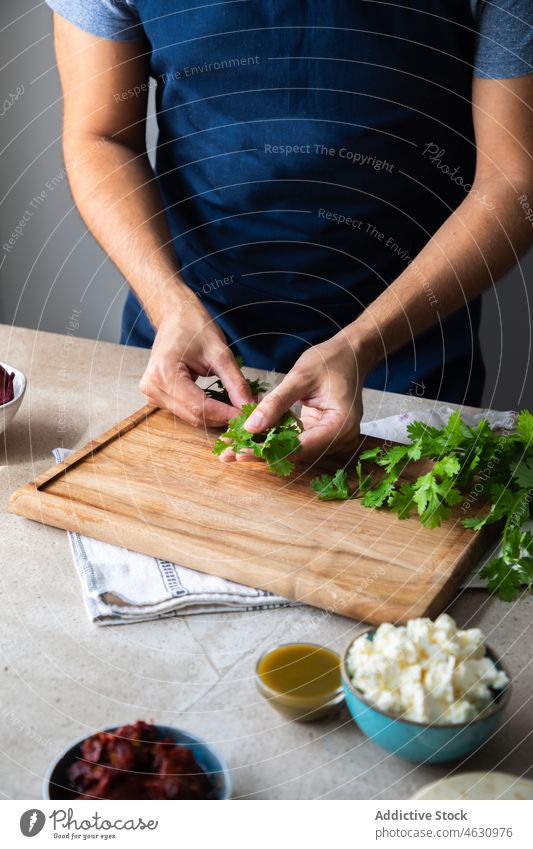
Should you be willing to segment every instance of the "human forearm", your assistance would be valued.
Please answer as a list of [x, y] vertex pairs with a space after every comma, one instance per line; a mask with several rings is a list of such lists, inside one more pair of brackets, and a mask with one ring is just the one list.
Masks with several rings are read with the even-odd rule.
[[533, 231], [519, 201], [522, 194], [531, 197], [533, 193], [533, 159], [530, 154], [530, 142], [533, 132], [533, 74], [509, 79], [473, 79], [472, 94], [473, 117], [476, 143], [476, 172], [471, 192], [450, 216], [409, 266], [345, 333], [344, 338], [353, 348], [363, 371], [371, 369], [387, 354], [391, 353], [477, 296], [497, 280], [532, 242]]
[[[145, 149], [146, 110], [148, 97], [150, 45], [145, 39], [117, 41], [95, 37], [73, 25], [55, 13], [54, 26], [57, 61], [63, 92], [64, 119], [63, 146], [67, 172], [77, 206], [89, 228], [138, 294], [154, 323], [158, 326], [162, 316], [175, 302], [178, 307], [181, 293], [190, 294], [178, 275], [177, 261], [173, 252], [157, 186]], [[122, 96], [135, 90], [135, 96]]]
[[479, 295], [511, 267], [532, 242], [533, 231], [517, 199], [524, 192], [531, 194], [531, 187], [500, 177], [488, 182], [474, 184], [472, 192], [451, 215], [399, 277], [371, 304], [359, 318], [339, 334], [339, 340], [347, 341], [356, 352], [363, 371], [368, 372], [384, 358]]
[[65, 137], [64, 149], [67, 172], [76, 204], [89, 229], [134, 289], [156, 328], [169, 308], [179, 310], [193, 295], [180, 276], [154, 175], [146, 155], [141, 151], [107, 137], [94, 134], [84, 134]]

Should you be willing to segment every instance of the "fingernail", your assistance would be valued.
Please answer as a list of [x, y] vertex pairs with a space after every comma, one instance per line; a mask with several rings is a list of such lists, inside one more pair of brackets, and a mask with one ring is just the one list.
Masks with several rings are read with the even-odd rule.
[[245, 422], [244, 426], [246, 430], [260, 430], [263, 426], [264, 418], [261, 412], [254, 411]]

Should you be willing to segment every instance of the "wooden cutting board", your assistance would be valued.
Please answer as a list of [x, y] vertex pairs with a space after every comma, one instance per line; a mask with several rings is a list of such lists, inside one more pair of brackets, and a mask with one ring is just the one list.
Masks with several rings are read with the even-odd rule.
[[[433, 530], [422, 527], [416, 518], [401, 521], [391, 513], [364, 508], [358, 499], [341, 502], [320, 502], [308, 487], [311, 477], [336, 467], [328, 460], [311, 471], [296, 471], [289, 479], [279, 479], [259, 463], [222, 464], [210, 451], [218, 432], [191, 428], [164, 411], [148, 405], [12, 495], [9, 510], [22, 516], [263, 589], [334, 612], [374, 623], [403, 621], [416, 616], [437, 615], [458, 590], [461, 581], [482, 554], [490, 538], [461, 528], [459, 516]], [[364, 437], [363, 449], [376, 443]]]

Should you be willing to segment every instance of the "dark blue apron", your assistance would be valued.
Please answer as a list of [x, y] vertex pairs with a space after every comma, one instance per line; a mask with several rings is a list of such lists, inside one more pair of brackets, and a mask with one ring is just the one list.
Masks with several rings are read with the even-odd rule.
[[[470, 97], [475, 30], [467, 0], [404, 0], [400, 3], [365, 0], [236, 0], [205, 5], [205, 0], [180, 0], [172, 3], [138, 0], [136, 5], [152, 48], [151, 71], [156, 80], [159, 135], [156, 170], [182, 275], [221, 326], [233, 348], [251, 366], [287, 371], [305, 348], [328, 338], [352, 320], [397, 277], [464, 197], [473, 178], [475, 155]], [[425, 384], [427, 396], [478, 402], [484, 376], [478, 342], [479, 302], [473, 303], [393, 356], [367, 380], [367, 385], [407, 393], [414, 381]], [[154, 333], [132, 293], [127, 301], [122, 340], [150, 347]], [[429, 282], [420, 278], [421, 296], [433, 298]]]

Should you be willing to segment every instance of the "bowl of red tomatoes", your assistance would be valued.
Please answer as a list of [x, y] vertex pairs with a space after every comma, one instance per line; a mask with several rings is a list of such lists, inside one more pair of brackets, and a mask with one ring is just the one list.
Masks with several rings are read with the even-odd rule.
[[70, 744], [49, 767], [43, 782], [43, 798], [47, 800], [177, 800], [202, 799], [225, 800], [231, 797], [231, 776], [225, 762], [210, 744], [184, 730], [172, 727], [138, 721], [132, 724], [108, 728]]

